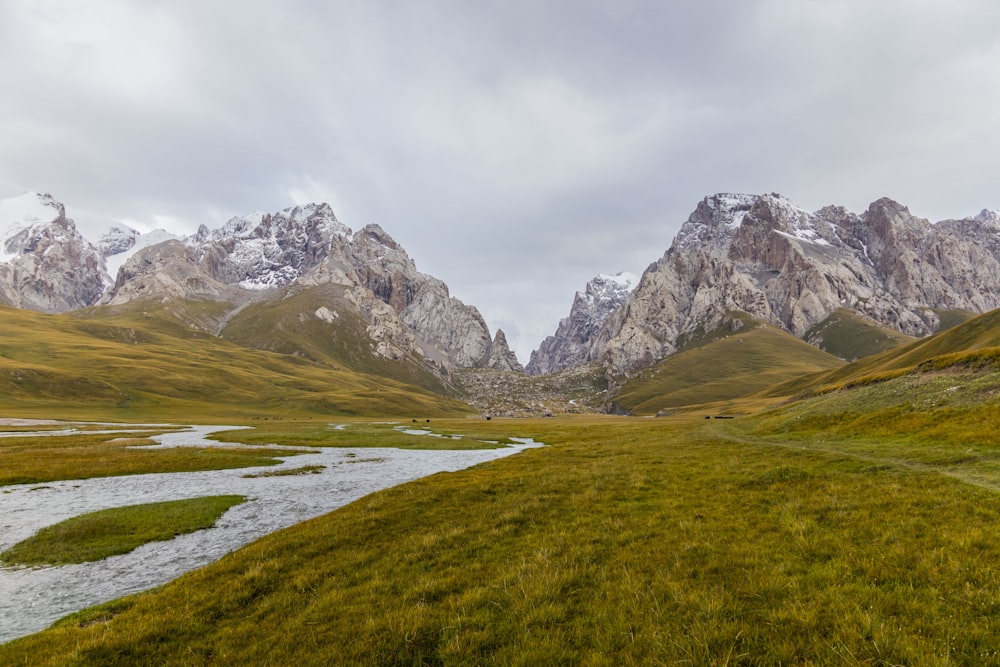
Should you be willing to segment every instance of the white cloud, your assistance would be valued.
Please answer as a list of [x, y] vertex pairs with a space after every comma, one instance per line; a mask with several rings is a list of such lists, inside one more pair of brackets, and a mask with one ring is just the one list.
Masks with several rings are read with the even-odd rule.
[[1000, 207], [993, 178], [1000, 166], [1000, 47], [993, 33], [1000, 20], [1000, 5], [989, 1], [720, 0], [702, 3], [667, 3], [650, 0], [513, 2], [265, 1], [138, 3], [121, 0], [7, 0], [0, 9], [0, 197], [38, 189], [103, 218], [175, 225], [186, 231], [254, 210], [273, 210], [315, 199], [329, 200], [344, 223], [356, 229], [376, 221], [405, 246], [422, 270], [443, 278], [460, 297], [479, 307], [495, 329], [502, 322], [522, 358], [567, 311], [574, 292], [597, 272], [640, 271], [666, 249], [674, 232], [702, 196], [720, 190], [780, 191], [808, 209], [839, 202], [857, 211], [879, 196], [892, 196], [931, 220]]

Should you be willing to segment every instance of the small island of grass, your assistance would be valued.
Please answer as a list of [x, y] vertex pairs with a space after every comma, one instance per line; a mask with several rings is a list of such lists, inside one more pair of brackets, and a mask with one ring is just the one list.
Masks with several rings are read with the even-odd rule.
[[211, 527], [226, 510], [247, 500], [243, 495], [220, 495], [107, 509], [78, 516], [40, 530], [33, 536], [16, 544], [0, 554], [0, 561], [5, 565], [57, 565], [95, 561], [114, 555], [127, 553], [148, 542], [169, 540], [180, 535]]

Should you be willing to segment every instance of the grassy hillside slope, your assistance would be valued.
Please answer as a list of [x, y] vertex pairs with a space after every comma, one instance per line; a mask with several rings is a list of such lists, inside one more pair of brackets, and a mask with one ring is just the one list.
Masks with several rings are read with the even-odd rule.
[[[326, 284], [292, 294], [280, 300], [251, 304], [234, 315], [219, 332], [222, 337], [245, 347], [295, 355], [333, 366], [385, 377], [420, 386], [439, 393], [451, 391], [439, 378], [427, 370], [421, 360], [409, 359], [391, 360], [374, 354], [369, 336], [366, 331], [368, 325], [355, 311], [355, 307], [345, 299], [343, 286]], [[314, 315], [321, 307], [336, 315], [331, 323]]]
[[864, 381], [868, 379], [898, 375], [931, 359], [945, 355], [1000, 347], [1000, 309], [973, 318], [933, 335], [885, 352], [861, 359], [834, 370], [801, 377], [776, 386], [768, 392], [772, 395], [791, 395], [807, 392], [827, 391], [848, 383]]
[[757, 322], [746, 316], [737, 319], [743, 324], [738, 330], [718, 331], [691, 342], [681, 351], [642, 371], [624, 384], [614, 400], [619, 409], [638, 415], [648, 415], [681, 407], [727, 400], [752, 395], [788, 379], [843, 365], [842, 361], [774, 327]]
[[4, 307], [0, 309], [0, 411], [21, 416], [57, 416], [61, 418], [106, 419], [154, 418], [192, 420], [222, 417], [235, 418], [263, 415], [325, 414], [416, 414], [439, 415], [468, 412], [466, 405], [405, 382], [330, 366], [295, 356], [248, 349], [151, 312], [133, 312], [99, 320], [78, 318], [68, 315], [47, 315]]
[[851, 361], [896, 348], [902, 345], [915, 340], [915, 338], [876, 324], [859, 316], [855, 313], [846, 309], [840, 309], [808, 331], [802, 339], [839, 358]]

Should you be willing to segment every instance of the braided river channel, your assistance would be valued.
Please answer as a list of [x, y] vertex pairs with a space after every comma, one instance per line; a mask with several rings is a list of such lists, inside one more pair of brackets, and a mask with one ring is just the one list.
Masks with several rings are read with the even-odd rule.
[[[42, 528], [87, 512], [117, 507], [222, 494], [246, 495], [248, 501], [230, 508], [213, 527], [164, 541], [148, 543], [129, 553], [89, 563], [48, 567], [0, 567], [0, 643], [42, 630], [61, 617], [99, 603], [162, 585], [186, 572], [214, 562], [226, 554], [265, 535], [348, 504], [372, 492], [440, 472], [452, 472], [542, 445], [529, 439], [491, 449], [457, 450], [412, 450], [359, 447], [325, 447], [310, 453], [286, 457], [276, 466], [183, 473], [162, 473], [63, 481], [0, 487], [0, 552], [29, 537]], [[211, 447], [225, 446], [205, 437], [210, 433], [241, 428], [229, 426], [197, 426], [152, 437], [163, 447]], [[323, 465], [317, 474], [247, 478], [250, 473]], [[61, 432], [39, 431], [37, 437], [58, 437]], [[427, 430], [408, 433], [432, 435]]]

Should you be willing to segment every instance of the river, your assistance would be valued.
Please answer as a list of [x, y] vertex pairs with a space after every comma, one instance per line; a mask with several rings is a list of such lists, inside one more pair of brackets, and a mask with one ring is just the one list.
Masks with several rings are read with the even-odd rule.
[[[164, 473], [62, 481], [0, 487], [0, 552], [48, 526], [80, 514], [113, 507], [224, 494], [246, 495], [249, 500], [228, 510], [212, 528], [177, 537], [169, 541], [149, 543], [129, 553], [90, 563], [54, 567], [0, 568], [0, 643], [42, 630], [66, 614], [163, 584], [186, 572], [218, 560], [227, 553], [279, 529], [328, 512], [376, 491], [443, 471], [455, 471], [542, 445], [529, 439], [512, 446], [478, 450], [409, 450], [378, 448], [322, 448], [313, 453], [285, 457], [279, 466], [182, 473]], [[221, 446], [205, 438], [208, 433], [239, 428], [230, 426], [198, 426], [153, 437], [162, 446]], [[318, 474], [248, 478], [243, 475], [313, 465], [325, 466]]]

